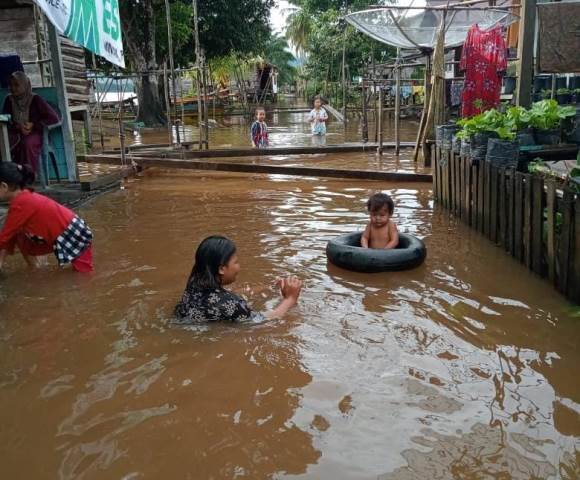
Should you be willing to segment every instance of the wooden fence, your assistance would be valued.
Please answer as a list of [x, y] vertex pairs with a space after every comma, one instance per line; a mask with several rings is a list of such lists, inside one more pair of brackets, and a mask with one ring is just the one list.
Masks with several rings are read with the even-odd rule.
[[485, 161], [473, 167], [469, 158], [465, 158], [446, 150], [435, 148], [435, 162], [433, 180], [436, 201], [454, 215], [478, 231], [537, 274], [548, 279], [561, 293], [574, 302], [580, 304], [580, 195], [564, 187], [554, 179], [545, 179], [541, 176], [518, 172], [513, 169], [498, 168]]

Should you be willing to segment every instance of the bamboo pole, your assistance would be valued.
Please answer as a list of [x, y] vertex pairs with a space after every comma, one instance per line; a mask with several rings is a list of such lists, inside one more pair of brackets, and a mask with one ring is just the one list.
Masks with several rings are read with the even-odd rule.
[[[395, 118], [395, 154], [398, 155], [400, 151], [400, 111], [401, 89], [401, 68], [395, 69], [396, 81], [395, 114], [394, 112]], [[401, 58], [401, 49], [397, 47], [397, 64]]]
[[[176, 104], [177, 94], [176, 90], [175, 73], [174, 59], [173, 54], [172, 31], [171, 16], [170, 9], [169, 0], [165, 0], [165, 6], [167, 26], [168, 42], [168, 47], [169, 61], [171, 74], [173, 94], [173, 107], [175, 110], [174, 119], [177, 115]], [[176, 141], [179, 146], [181, 143], [179, 128], [177, 124], [176, 133]]]
[[[104, 138], [102, 118], [102, 114], [98, 81], [98, 76], [95, 76], [95, 94], [97, 106], [97, 112], [99, 123], [99, 130], [101, 149], [104, 150]], [[92, 59], [93, 66], [96, 70], [96, 58], [93, 52]]]
[[124, 87], [122, 90], [120, 87], [120, 81], [121, 80], [117, 79], [117, 87], [119, 103], [119, 113], [118, 120], [119, 136], [120, 144], [121, 162], [122, 166], [126, 166], [125, 136], [124, 125], [123, 119], [124, 107]]
[[362, 82], [362, 111], [363, 117], [362, 134], [362, 138], [364, 143], [368, 142], [368, 122], [367, 103], [366, 86], [365, 82]]
[[202, 81], [203, 97], [202, 104], [203, 108], [204, 130], [204, 139], [205, 149], [209, 149], [209, 119], [208, 115], [207, 92], [207, 71], [205, 65], [205, 58], [203, 58], [202, 67]]
[[382, 155], [383, 151], [383, 110], [384, 92], [382, 86], [379, 86], [379, 93], [378, 98], [379, 96], [378, 119], [378, 142], [377, 153]]
[[167, 122], [168, 131], [169, 145], [173, 145], [173, 130], [171, 118], [171, 106], [169, 96], [169, 81], [167, 69], [167, 65], [168, 64], [164, 63], [164, 73], [163, 77], [164, 85], [163, 84], [164, 90], [164, 94], [166, 106], [166, 110]]
[[201, 50], [199, 40], [199, 34], [198, 5], [197, 0], [192, 0], [194, 25], [194, 37], [196, 61], [197, 74], [196, 75], [197, 97], [198, 110], [197, 113], [198, 121], [199, 139], [198, 148], [201, 150], [203, 146], [202, 118], [201, 87], [201, 81], [200, 62]]

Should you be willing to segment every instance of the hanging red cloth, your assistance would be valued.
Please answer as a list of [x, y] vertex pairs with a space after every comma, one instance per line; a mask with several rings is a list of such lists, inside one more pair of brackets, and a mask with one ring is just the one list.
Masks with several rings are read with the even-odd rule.
[[468, 32], [464, 46], [460, 63], [460, 69], [465, 71], [465, 79], [462, 97], [462, 117], [470, 117], [498, 106], [500, 102], [502, 76], [507, 68], [507, 48], [501, 26], [497, 26], [487, 31], [481, 30], [478, 25], [473, 25]]

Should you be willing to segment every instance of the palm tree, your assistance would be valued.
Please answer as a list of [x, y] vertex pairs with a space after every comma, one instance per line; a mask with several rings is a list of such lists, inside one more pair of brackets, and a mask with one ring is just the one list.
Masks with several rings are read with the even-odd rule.
[[287, 17], [287, 23], [286, 36], [296, 49], [297, 52], [303, 55], [307, 52], [309, 41], [314, 29], [314, 21], [311, 15], [304, 8], [297, 8]]

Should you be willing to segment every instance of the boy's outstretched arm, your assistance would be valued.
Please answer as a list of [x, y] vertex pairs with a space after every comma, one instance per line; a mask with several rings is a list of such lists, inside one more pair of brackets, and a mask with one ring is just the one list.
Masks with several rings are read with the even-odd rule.
[[361, 247], [364, 248], [369, 248], [370, 236], [370, 225], [367, 225], [361, 237]]

